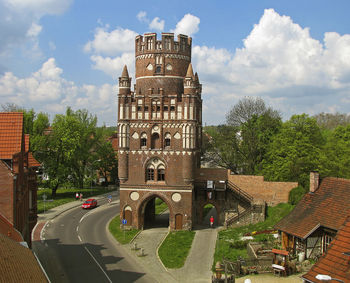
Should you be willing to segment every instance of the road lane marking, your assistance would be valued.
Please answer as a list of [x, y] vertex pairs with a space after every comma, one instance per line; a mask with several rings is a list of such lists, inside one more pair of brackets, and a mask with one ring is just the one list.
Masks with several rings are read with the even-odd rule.
[[81, 243], [82, 241], [82, 240], [80, 236], [78, 234], [78, 238]]
[[109, 282], [112, 283], [112, 280], [111, 280], [103, 269], [95, 258], [92, 254], [88, 249], [87, 247], [84, 247], [89, 254], [93, 259], [102, 271], [106, 277]]
[[77, 226], [76, 230], [77, 234], [79, 230], [79, 226]]

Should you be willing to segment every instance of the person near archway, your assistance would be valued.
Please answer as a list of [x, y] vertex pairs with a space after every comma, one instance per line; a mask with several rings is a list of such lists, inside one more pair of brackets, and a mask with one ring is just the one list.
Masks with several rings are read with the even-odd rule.
[[213, 228], [214, 221], [214, 217], [212, 215], [210, 218], [210, 227]]

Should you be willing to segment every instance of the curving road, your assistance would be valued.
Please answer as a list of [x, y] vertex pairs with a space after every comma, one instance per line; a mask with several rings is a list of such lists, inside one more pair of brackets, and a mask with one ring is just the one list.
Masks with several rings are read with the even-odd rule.
[[156, 282], [151, 276], [146, 274], [142, 267], [132, 258], [123, 249], [112, 237], [109, 232], [107, 227], [110, 220], [118, 214], [120, 205], [116, 203], [108, 204], [104, 201], [99, 201], [99, 206], [92, 210], [82, 210], [80, 207], [69, 210], [58, 217], [50, 221], [45, 227], [43, 232], [44, 242], [36, 242], [33, 248], [37, 254], [52, 283], [57, 282], [135, 282], [141, 283]]

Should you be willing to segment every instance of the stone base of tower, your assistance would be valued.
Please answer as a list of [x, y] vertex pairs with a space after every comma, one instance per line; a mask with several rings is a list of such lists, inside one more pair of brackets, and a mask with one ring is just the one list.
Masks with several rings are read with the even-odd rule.
[[126, 226], [132, 227], [136, 229], [144, 229], [146, 225], [145, 221], [155, 219], [154, 204], [155, 198], [159, 198], [165, 202], [169, 211], [169, 226], [170, 230], [192, 230], [192, 189], [175, 187], [177, 189], [161, 189], [149, 186], [145, 188], [120, 187], [120, 216], [121, 220], [126, 219]]

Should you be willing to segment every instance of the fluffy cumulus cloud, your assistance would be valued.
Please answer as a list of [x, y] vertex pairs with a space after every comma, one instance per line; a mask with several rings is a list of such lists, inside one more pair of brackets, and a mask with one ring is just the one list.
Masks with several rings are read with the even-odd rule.
[[68, 8], [72, 0], [64, 0], [60, 1], [52, 0], [29, 0], [25, 1], [21, 0], [0, 0], [0, 56], [10, 56], [14, 47], [19, 47], [24, 44], [30, 44], [29, 48], [35, 52], [38, 52], [38, 45], [37, 38], [43, 28], [39, 23], [40, 19], [45, 15], [61, 14]]
[[101, 86], [89, 85], [78, 86], [73, 82], [62, 78], [63, 70], [57, 66], [54, 58], [49, 58], [42, 66], [39, 70], [33, 73], [28, 78], [19, 78], [9, 71], [0, 77], [0, 98], [2, 102], [13, 103], [26, 108], [34, 108], [36, 112], [46, 112], [52, 115], [65, 112], [66, 107], [70, 106], [74, 109], [79, 109], [86, 108], [92, 113], [97, 115], [101, 124], [104, 121], [115, 121], [116, 117], [116, 86], [107, 84]]
[[144, 23], [148, 24], [148, 28], [151, 30], [162, 31], [164, 30], [165, 21], [160, 19], [159, 17], [156, 17], [151, 20], [147, 17], [147, 13], [144, 11], [140, 11], [136, 16], [138, 20], [142, 23]]
[[193, 59], [195, 68], [198, 73], [203, 84], [204, 104], [215, 105], [211, 109], [211, 113], [204, 113], [205, 118], [213, 123], [223, 123], [225, 119], [223, 110], [228, 111], [228, 107], [232, 106], [241, 98], [245, 96], [260, 96], [269, 104], [284, 113], [287, 119], [293, 114], [305, 112], [312, 115], [322, 111], [329, 112], [349, 112], [350, 106], [349, 96], [350, 90], [350, 35], [346, 34], [342, 36], [334, 32], [325, 33], [323, 43], [310, 37], [309, 28], [303, 28], [287, 16], [281, 16], [272, 9], [267, 9], [261, 18], [243, 42], [245, 46], [232, 52], [224, 49], [210, 48], [206, 46], [193, 46]]
[[128, 29], [117, 28], [111, 31], [108, 30], [109, 26], [100, 27], [95, 30], [94, 39], [86, 43], [84, 47], [84, 51], [91, 54], [90, 58], [93, 63], [93, 68], [99, 70], [100, 70], [114, 78], [119, 76], [124, 65], [127, 65], [130, 71], [133, 72], [134, 68], [134, 41], [137, 33]]
[[186, 14], [176, 25], [176, 29], [170, 31], [173, 32], [176, 34], [184, 34], [190, 36], [192, 36], [199, 31], [199, 26], [200, 20], [199, 18], [195, 16], [190, 14]]

